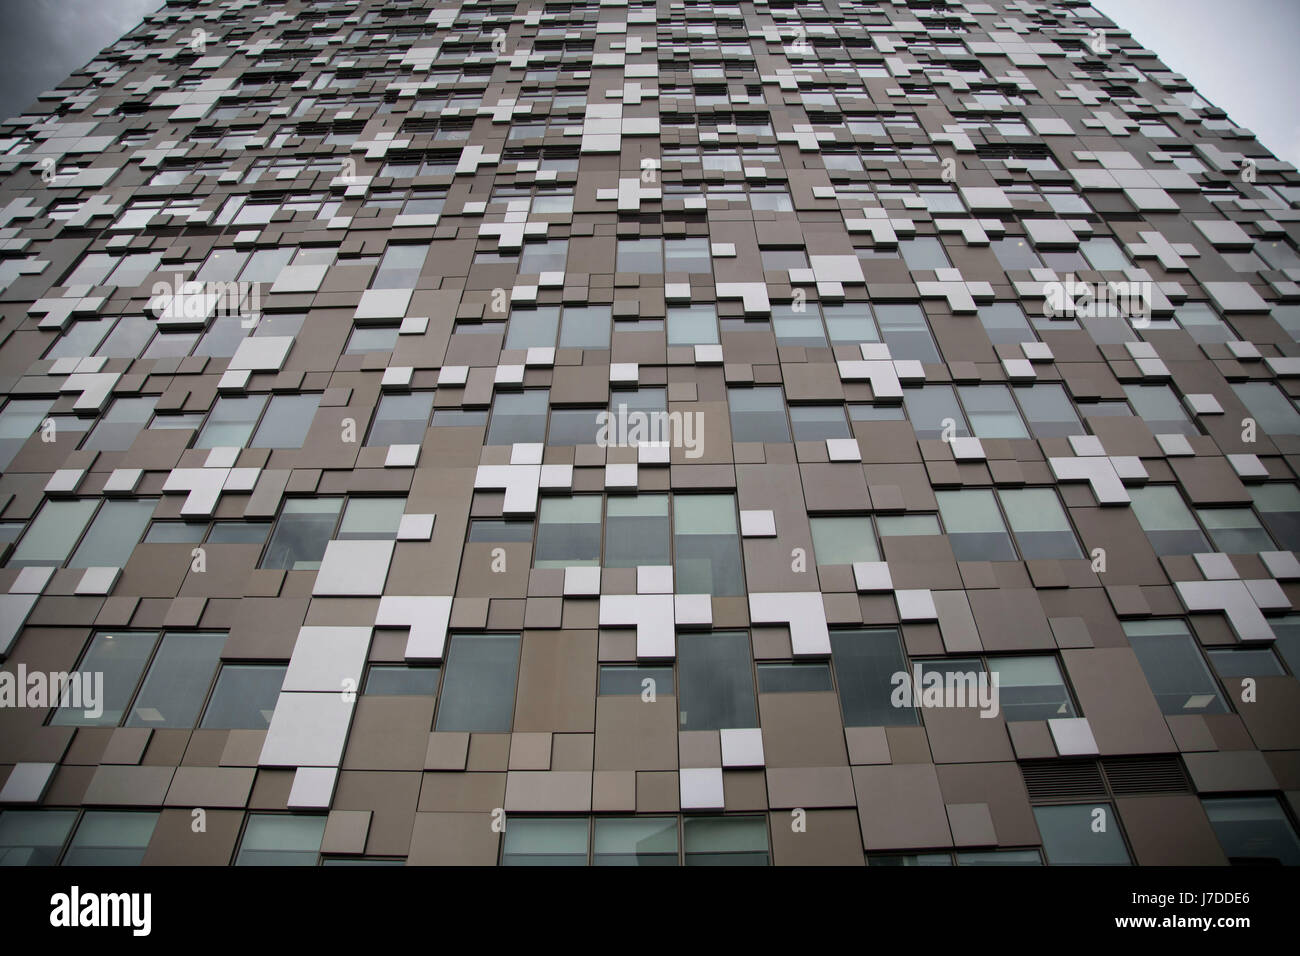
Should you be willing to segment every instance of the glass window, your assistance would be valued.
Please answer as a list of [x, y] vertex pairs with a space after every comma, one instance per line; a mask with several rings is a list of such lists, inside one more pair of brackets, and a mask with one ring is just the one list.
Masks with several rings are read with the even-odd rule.
[[77, 816], [76, 810], [23, 810], [7, 809], [0, 813], [0, 866], [54, 866]]
[[717, 317], [715, 309], [712, 305], [694, 305], [687, 307], [667, 309], [667, 344], [671, 346], [686, 346], [700, 344], [719, 344], [719, 338]]
[[382, 446], [418, 444], [423, 442], [432, 410], [433, 392], [413, 392], [404, 394], [383, 394], [377, 407], [367, 442], [367, 446]]
[[503, 349], [517, 350], [535, 347], [551, 347], [555, 345], [559, 322], [560, 310], [557, 306], [532, 309], [512, 309], [509, 317], [507, 333]]
[[750, 728], [758, 726], [753, 676], [748, 633], [741, 631], [679, 635], [677, 643], [678, 663], [680, 729], [684, 731]]
[[540, 502], [536, 549], [534, 568], [560, 568], [572, 566], [599, 566], [601, 539], [601, 495], [581, 495], [572, 497], [545, 497]]
[[1174, 313], [1178, 322], [1196, 342], [1203, 344], [1218, 344], [1235, 340], [1236, 336], [1230, 328], [1222, 322], [1215, 311], [1206, 302], [1188, 302], [1178, 308]]
[[202, 632], [198, 633], [169, 633], [163, 638], [132, 708], [125, 726], [186, 728], [193, 727], [205, 700], [227, 638], [226, 632]]
[[1227, 714], [1228, 709], [1193, 637], [1180, 619], [1161, 620], [1125, 621], [1123, 626], [1154, 695], [1164, 714]]
[[616, 273], [658, 274], [664, 272], [661, 240], [656, 238], [626, 239], [618, 240], [617, 249]]
[[669, 239], [664, 240], [665, 266], [665, 273], [712, 274], [710, 247], [708, 238], [701, 238]]
[[868, 866], [953, 866], [952, 856], [948, 853], [887, 854], [872, 853], [868, 855]]
[[112, 269], [119, 261], [119, 257], [112, 256], [104, 253], [90, 253], [83, 256], [75, 268], [64, 280], [64, 286], [93, 286], [100, 285]]
[[406, 505], [406, 497], [349, 497], [336, 537], [340, 540], [394, 540]]
[[261, 565], [262, 568], [297, 570], [318, 569], [334, 529], [343, 500], [339, 498], [319, 498], [315, 499], [286, 499]]
[[608, 349], [610, 345], [611, 319], [611, 308], [607, 306], [589, 306], [587, 307], [566, 307], [563, 312], [559, 343], [559, 348], [575, 348]]
[[961, 866], [1042, 866], [1042, 859], [1037, 850], [999, 850], [982, 851], [960, 851], [955, 854], [956, 864]]
[[670, 696], [674, 694], [673, 666], [609, 665], [601, 665], [599, 671], [598, 694], [603, 695], [639, 695], [651, 690], [656, 697], [661, 694]]
[[725, 816], [695, 817], [687, 816], [683, 821], [684, 860], [686, 866], [729, 866], [750, 865], [765, 866], [770, 864], [766, 818], [759, 816]]
[[1078, 716], [1055, 656], [989, 657], [988, 664], [989, 673], [997, 675], [1000, 707], [1006, 721], [1046, 720]]
[[761, 662], [756, 665], [759, 693], [796, 692], [820, 692], [833, 690], [829, 664], [820, 662]]
[[1216, 672], [1223, 678], [1241, 677], [1282, 676], [1286, 673], [1272, 648], [1231, 647], [1217, 650], [1208, 650], [1207, 655]]
[[789, 412], [795, 441], [819, 441], [835, 438], [853, 438], [842, 405], [795, 405], [789, 407]]
[[372, 665], [369, 669], [363, 690], [364, 694], [385, 695], [407, 695], [436, 696], [441, 669], [436, 666]]
[[716, 596], [740, 595], [744, 593], [743, 566], [738, 536], [734, 495], [679, 495], [674, 498], [674, 526], [675, 576], [677, 593], [707, 593]]
[[124, 567], [146, 528], [157, 504], [157, 498], [105, 500], [67, 566], [73, 568], [106, 567]]
[[1080, 250], [1090, 263], [1094, 269], [1102, 271], [1121, 271], [1129, 268], [1130, 264], [1127, 258], [1114, 239], [1107, 237], [1099, 237], [1081, 241]]
[[1030, 386], [1012, 388], [1012, 394], [1017, 399], [1025, 419], [1029, 424], [1035, 438], [1061, 437], [1086, 434], [1069, 398], [1061, 384], [1041, 383]]
[[197, 333], [161, 332], [154, 336], [142, 357], [146, 359], [151, 359], [188, 356], [191, 349], [197, 340]]
[[872, 562], [880, 560], [872, 528], [871, 517], [814, 517], [810, 519], [815, 557], [817, 565], [846, 565], [858, 562]]
[[914, 706], [896, 706], [894, 702], [895, 674], [908, 672], [907, 662], [902, 650], [900, 635], [896, 628], [831, 631], [832, 658], [845, 726], [884, 726], [915, 725], [920, 723]]
[[806, 303], [799, 307], [791, 305], [776, 304], [772, 305], [772, 324], [778, 345], [809, 347], [825, 347], [827, 343], [821, 320], [815, 306]]
[[1026, 488], [1022, 489], [999, 489], [997, 493], [1024, 560], [1081, 558], [1083, 554], [1066, 514], [1054, 490], [1049, 488]]
[[221, 668], [212, 694], [200, 726], [206, 729], [267, 729], [274, 711], [287, 668], [285, 664], [224, 664]]
[[508, 445], [516, 443], [542, 443], [545, 439], [549, 391], [545, 389], [532, 389], [517, 393], [498, 392], [493, 398], [492, 411], [486, 441], [490, 445]]
[[7, 470], [14, 457], [42, 424], [54, 403], [52, 399], [15, 399], [8, 402], [0, 414], [0, 470]]
[[1042, 267], [1042, 262], [1030, 247], [1025, 239], [1020, 237], [1011, 237], [1002, 239], [993, 240], [990, 245], [1003, 270], [1008, 272], [1038, 269]]
[[234, 396], [219, 397], [195, 443], [194, 448], [208, 449], [218, 447], [244, 447], [248, 441], [267, 401], [267, 396], [263, 395]]
[[76, 500], [46, 500], [7, 562], [7, 566], [14, 567], [62, 565], [80, 537], [95, 510], [98, 503], [96, 499]]
[[593, 864], [615, 866], [676, 866], [678, 861], [678, 830], [676, 817], [639, 817], [596, 817], [594, 823], [594, 839]]
[[1194, 423], [1190, 420], [1172, 389], [1164, 385], [1131, 385], [1124, 385], [1126, 396], [1139, 417], [1143, 418], [1154, 434], [1169, 434], [1198, 435], [1199, 431]]
[[900, 240], [898, 244], [900, 252], [909, 270], [914, 271], [936, 270], [950, 268], [951, 264], [939, 239], [934, 237], [921, 237], [919, 238]]
[[495, 634], [474, 634], [451, 636], [445, 666], [446, 670], [435, 727], [436, 731], [507, 732], [511, 730], [521, 639], [519, 635]]
[[428, 245], [395, 244], [388, 246], [370, 285], [370, 289], [414, 289], [418, 282], [421, 270], [429, 249]]
[[1197, 508], [1197, 514], [1218, 551], [1227, 553], [1246, 554], [1275, 550], [1271, 539], [1251, 509], [1247, 508]]
[[930, 385], [904, 391], [904, 404], [909, 419], [918, 438], [929, 439], [941, 438], [950, 421], [954, 430], [948, 434], [954, 437], [969, 437], [970, 434], [963, 411], [957, 401], [955, 390], [949, 385]]
[[395, 349], [399, 339], [399, 326], [370, 326], [355, 326], [350, 335], [344, 354], [353, 355], [374, 352], [390, 352]]
[[124, 451], [129, 449], [140, 431], [144, 428], [153, 413], [158, 398], [152, 396], [136, 398], [118, 398], [90, 432], [83, 446], [83, 449], [105, 451]]
[[1250, 488], [1254, 505], [1264, 524], [1285, 550], [1300, 550], [1300, 489], [1293, 483], [1270, 482]]
[[470, 522], [470, 528], [468, 538], [468, 542], [533, 542], [534, 526], [532, 521], [488, 519], [475, 519]]
[[597, 444], [597, 438], [600, 428], [598, 417], [601, 411], [590, 409], [553, 409], [550, 413], [550, 425], [547, 433], [546, 444], [550, 446], [563, 447]]
[[157, 253], [137, 253], [123, 256], [110, 276], [103, 284], [124, 287], [137, 287], [143, 283], [149, 275], [157, 269], [162, 257]]
[[156, 812], [130, 811], [87, 810], [83, 815], [62, 862], [63, 866], [138, 866], [142, 861], [160, 815]]
[[1259, 430], [1268, 435], [1300, 435], [1300, 416], [1293, 401], [1271, 383], [1266, 382], [1233, 383], [1232, 388], [1257, 423]]
[[256, 282], [273, 283], [282, 271], [290, 262], [296, 253], [296, 247], [288, 247], [261, 249], [254, 252], [249, 258], [247, 264], [241, 272], [239, 277], [242, 282]]
[[606, 503], [606, 535], [604, 567], [629, 568], [643, 566], [666, 566], [671, 564], [668, 496], [663, 494], [644, 494], [628, 496], [610, 496]]
[[[121, 720], [159, 636], [158, 632], [100, 632], [95, 635], [73, 679], [81, 682], [81, 688], [87, 687], [87, 679], [94, 679], [98, 699], [93, 708], [72, 705], [89, 703], [84, 696], [81, 701], [69, 697], [68, 706], [59, 707], [49, 722], [57, 726], [83, 725], [116, 726]], [[96, 676], [102, 674], [102, 688]]]
[[936, 515], [878, 515], [875, 520], [878, 533], [881, 537], [937, 535], [942, 534]]
[[1157, 555], [1192, 554], [1208, 552], [1212, 549], [1175, 487], [1167, 485], [1156, 485], [1129, 489], [1131, 507]]
[[959, 386], [957, 390], [975, 436], [982, 439], [1017, 439], [1029, 437], [1009, 390], [1006, 385], [989, 385]]
[[316, 864], [325, 828], [327, 818], [323, 816], [290, 815], [254, 813], [249, 816], [235, 862], [235, 866], [312, 866]]
[[1272, 796], [1203, 798], [1202, 806], [1230, 863], [1234, 865], [1273, 865], [1300, 866], [1300, 839], [1277, 798]]
[[544, 272], [565, 272], [569, 240], [559, 239], [542, 242], [526, 243], [521, 251], [519, 271], [519, 275], [540, 275]]
[[786, 418], [785, 405], [781, 387], [761, 387], [757, 388], [728, 388], [728, 397], [733, 442], [789, 442], [791, 438]]
[[314, 419], [321, 397], [319, 393], [291, 395], [276, 395], [271, 398], [267, 411], [250, 444], [251, 448], [301, 448]]
[[586, 866], [588, 850], [588, 821], [586, 817], [519, 817], [508, 820], [502, 844], [501, 864], [505, 866]]
[[1033, 808], [1048, 862], [1052, 865], [1129, 865], [1131, 861], [1120, 832], [1118, 819], [1112, 806], [1104, 803], [1054, 806], [1038, 806]]
[[978, 307], [977, 315], [992, 344], [1015, 344], [1037, 341], [1037, 337], [1019, 305], [1014, 302], [999, 302]]
[[875, 305], [874, 310], [882, 338], [889, 347], [892, 358], [898, 360], [914, 360], [926, 363], [941, 363], [942, 359], [932, 337], [922, 307], [914, 304], [896, 304], [892, 305]]
[[[218, 314], [200, 339], [193, 352], [197, 356], [230, 358], [234, 355], [239, 345], [249, 332], [251, 327], [243, 325], [246, 319], [238, 314]], [[225, 300], [218, 300], [218, 309], [225, 308]], [[245, 304], [241, 302], [238, 307], [243, 308]]]
[[218, 521], [213, 523], [207, 538], [208, 543], [233, 544], [252, 544], [263, 545], [266, 541], [270, 528], [270, 522]]
[[1017, 561], [1016, 553], [1005, 527], [991, 490], [975, 489], [969, 490], [936, 492], [939, 512], [957, 561]]
[[878, 343], [880, 339], [869, 303], [863, 302], [854, 302], [835, 305], [821, 305], [822, 312], [831, 343], [836, 344]]

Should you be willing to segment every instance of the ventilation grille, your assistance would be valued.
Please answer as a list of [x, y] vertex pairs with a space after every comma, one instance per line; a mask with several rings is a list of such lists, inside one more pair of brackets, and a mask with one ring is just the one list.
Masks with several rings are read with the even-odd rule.
[[1181, 793], [1190, 791], [1190, 785], [1177, 757], [1173, 756], [1161, 757], [1107, 758], [1102, 761], [1104, 773], [1112, 791], [1117, 796], [1126, 796], [1163, 793]]
[[1021, 768], [1029, 798], [1041, 801], [1096, 797], [1106, 797], [1106, 790], [1100, 768], [1095, 761], [1080, 761], [1070, 762], [1053, 761], [1049, 762], [1024, 764]]

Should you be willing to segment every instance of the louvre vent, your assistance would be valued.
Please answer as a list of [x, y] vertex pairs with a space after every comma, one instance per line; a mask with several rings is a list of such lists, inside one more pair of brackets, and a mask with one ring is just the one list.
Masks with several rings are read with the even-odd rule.
[[1048, 762], [1023, 764], [1021, 768], [1029, 796], [1032, 800], [1043, 801], [1078, 798], [1105, 797], [1106, 791], [1100, 768], [1095, 761], [1074, 761], [1070, 762], [1052, 761]]
[[1107, 758], [1102, 761], [1102, 767], [1107, 781], [1115, 796], [1127, 796], [1160, 793], [1178, 793], [1189, 792], [1191, 788], [1178, 758], [1174, 756], [1155, 756], [1157, 757]]

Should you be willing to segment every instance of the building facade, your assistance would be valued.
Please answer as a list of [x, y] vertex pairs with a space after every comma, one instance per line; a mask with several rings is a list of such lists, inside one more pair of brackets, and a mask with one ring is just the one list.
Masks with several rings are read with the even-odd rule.
[[0, 862], [20, 864], [1297, 864], [1300, 786], [1300, 410], [1300, 178], [1119, 28], [1082, 2], [397, 2], [172, 0], [0, 130]]

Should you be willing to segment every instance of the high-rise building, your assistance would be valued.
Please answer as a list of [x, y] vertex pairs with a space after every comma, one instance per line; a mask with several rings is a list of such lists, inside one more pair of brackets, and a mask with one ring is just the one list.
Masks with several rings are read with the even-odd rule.
[[1214, 864], [1300, 861], [1300, 486], [1300, 177], [1090, 5], [1071, 0], [347, 2], [171, 0], [0, 131], [0, 863], [40, 864]]

